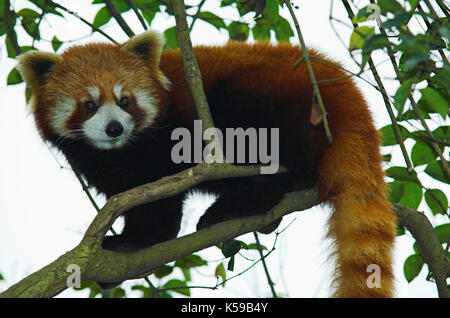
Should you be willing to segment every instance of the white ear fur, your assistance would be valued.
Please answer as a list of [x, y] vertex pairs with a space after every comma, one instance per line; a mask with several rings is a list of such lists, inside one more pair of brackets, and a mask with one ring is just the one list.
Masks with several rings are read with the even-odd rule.
[[18, 56], [18, 64], [16, 67], [29, 88], [31, 88], [31, 97], [29, 105], [32, 112], [36, 111], [35, 110], [35, 100], [34, 98], [35, 94], [44, 83], [50, 73], [54, 67], [64, 60], [60, 55], [52, 53], [43, 52], [35, 51], [29, 51], [29, 52], [22, 54]]
[[61, 62], [63, 61], [63, 58], [59, 55], [53, 53], [34, 51], [30, 51], [21, 55], [17, 57], [19, 62], [17, 68], [25, 82], [35, 88], [35, 84], [37, 85], [41, 85], [53, 68]]
[[165, 42], [165, 39], [163, 34], [153, 31], [147, 31], [139, 35], [133, 37], [124, 44], [122, 45], [121, 49], [127, 51], [137, 58], [141, 60], [145, 63], [154, 71], [156, 76], [161, 83], [165, 89], [169, 89], [170, 85], [169, 79], [163, 74], [159, 68], [159, 65], [161, 56]]

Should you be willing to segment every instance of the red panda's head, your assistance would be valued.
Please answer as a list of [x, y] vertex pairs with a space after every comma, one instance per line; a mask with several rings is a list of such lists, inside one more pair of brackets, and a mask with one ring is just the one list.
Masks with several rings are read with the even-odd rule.
[[92, 44], [72, 47], [61, 55], [50, 53], [31, 51], [20, 56], [18, 68], [23, 78], [32, 91], [31, 106], [39, 130], [44, 139], [54, 142], [66, 138], [84, 138], [92, 145], [100, 149], [109, 149], [118, 148], [126, 144], [143, 130], [154, 125], [165, 113], [166, 90], [170, 88], [170, 82], [159, 69], [159, 63], [164, 42], [159, 34], [152, 32], [146, 32], [131, 39], [122, 46], [107, 44]]

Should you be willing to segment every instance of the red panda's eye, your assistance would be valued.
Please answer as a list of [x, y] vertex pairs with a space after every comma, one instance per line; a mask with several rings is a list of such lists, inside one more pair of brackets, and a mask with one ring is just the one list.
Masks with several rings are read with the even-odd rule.
[[91, 101], [86, 101], [84, 104], [84, 108], [87, 113], [94, 113], [97, 109], [98, 107], [95, 102]]
[[128, 107], [129, 105], [129, 98], [125, 96], [126, 97], [122, 97], [119, 102], [119, 106], [123, 108], [124, 109]]

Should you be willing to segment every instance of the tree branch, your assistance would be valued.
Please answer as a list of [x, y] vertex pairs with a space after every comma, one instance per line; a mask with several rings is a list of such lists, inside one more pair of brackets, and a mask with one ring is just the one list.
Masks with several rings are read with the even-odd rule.
[[327, 138], [330, 144], [332, 141], [332, 135], [328, 123], [327, 113], [321, 96], [319, 86], [315, 76], [315, 74], [310, 61], [310, 56], [305, 43], [302, 35], [301, 30], [296, 17], [291, 5], [290, 1], [283, 0], [287, 7], [293, 19], [294, 23], [302, 50], [303, 56], [302, 54], [301, 60], [304, 60], [309, 74], [311, 83], [313, 87], [314, 94], [316, 98], [318, 104], [323, 113], [323, 123]]
[[[398, 144], [399, 145], [404, 159], [408, 170], [410, 173], [415, 170], [413, 167], [405, 146], [393, 111], [390, 103], [389, 98], [382, 81], [380, 77], [373, 61], [371, 57], [369, 57], [368, 63], [371, 70], [374, 78], [377, 84], [382, 95], [385, 106], [391, 121], [394, 132], [395, 137]], [[348, 1], [346, 0], [341, 0], [348, 14], [349, 19], [352, 20], [354, 16], [354, 14]], [[358, 25], [353, 22], [353, 26], [355, 29]]]
[[110, 224], [123, 212], [133, 206], [152, 201], [178, 193], [202, 180], [207, 180], [212, 178], [244, 176], [259, 173], [259, 167], [236, 167], [226, 164], [200, 164], [193, 168], [172, 176], [163, 178], [155, 182], [132, 189], [110, 198], [106, 204], [90, 225], [79, 245], [50, 264], [19, 282], [0, 295], [0, 297], [51, 297], [56, 295], [67, 288], [67, 279], [71, 273], [65, 271], [70, 264], [75, 264], [79, 266], [83, 280], [92, 280], [106, 282], [114, 282], [134, 278], [142, 278], [157, 267], [216, 244], [246, 233], [255, 231], [274, 222], [281, 217], [291, 212], [307, 209], [319, 203], [319, 197], [317, 189], [313, 189], [288, 193], [284, 197], [278, 204], [265, 214], [251, 217], [241, 218], [223, 222], [183, 237], [160, 243], [149, 248], [132, 253], [120, 253], [101, 249], [101, 242]]
[[4, 19], [6, 27], [7, 35], [11, 42], [16, 55], [22, 54], [22, 50], [19, 45], [17, 40], [17, 36], [14, 30], [14, 27], [15, 23], [12, 23], [11, 19], [11, 15], [12, 13], [16, 14], [10, 9], [10, 2], [9, 0], [5, 0], [4, 3]]
[[449, 298], [450, 296], [447, 287], [446, 278], [450, 276], [450, 263], [437, 237], [433, 227], [425, 215], [407, 207], [395, 203], [395, 210], [398, 220], [399, 225], [407, 228], [415, 239], [422, 255], [425, 261], [428, 265], [436, 281], [439, 297]]
[[108, 11], [115, 19], [124, 32], [130, 37], [133, 37], [135, 34], [128, 25], [125, 21], [121, 15], [121, 14], [117, 9], [114, 4], [111, 0], [104, 0], [105, 4]]
[[74, 16], [84, 23], [89, 26], [94, 30], [98, 32], [109, 40], [113, 43], [118, 45], [118, 42], [116, 41], [107, 34], [104, 32], [99, 28], [95, 26], [91, 23], [80, 16], [75, 12], [71, 10], [70, 10], [63, 6], [51, 0], [45, 0], [45, 2], [55, 8], [58, 8], [69, 14]]

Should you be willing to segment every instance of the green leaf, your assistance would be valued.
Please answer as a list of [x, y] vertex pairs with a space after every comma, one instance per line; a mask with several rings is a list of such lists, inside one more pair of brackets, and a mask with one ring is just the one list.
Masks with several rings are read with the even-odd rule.
[[400, 181], [415, 182], [419, 184], [421, 183], [417, 177], [417, 176], [416, 172], [409, 173], [407, 169], [407, 168], [396, 166], [395, 166], [386, 170], [386, 174], [390, 177]]
[[415, 80], [416, 79], [412, 78], [404, 81], [397, 90], [395, 95], [394, 97], [394, 101], [393, 105], [397, 110], [399, 114], [403, 113], [403, 110], [405, 102], [412, 90], [412, 85], [414, 84]]
[[443, 224], [435, 227], [434, 229], [440, 243], [443, 244], [449, 242], [450, 236], [450, 223], [446, 223], [448, 224]]
[[277, 0], [266, 0], [264, 9], [262, 15], [275, 25], [280, 17], [279, 14], [279, 1]]
[[97, 283], [93, 281], [82, 281], [79, 288], [74, 287], [74, 290], [82, 290], [88, 288], [90, 291], [89, 298], [93, 298], [99, 294], [101, 294], [102, 290], [101, 289]]
[[407, 25], [412, 15], [410, 12], [402, 12], [397, 14], [396, 14], [393, 19], [389, 19], [386, 21], [382, 23], [382, 27], [386, 29], [388, 29], [397, 28], [397, 29], [403, 25]]
[[154, 273], [154, 274], [157, 278], [161, 279], [161, 278], [171, 274], [173, 270], [173, 267], [171, 266], [165, 265], [161, 265], [163, 266], [159, 266]]
[[401, 227], [397, 225], [396, 228], [396, 236], [400, 236], [405, 234], [406, 232], [404, 227]]
[[[258, 244], [254, 243], [249, 243], [247, 247], [249, 247], [246, 249], [253, 250], [258, 250]], [[267, 250], [267, 249], [264, 245], [260, 245], [262, 251], [263, 250]]]
[[229, 271], [233, 271], [234, 270], [235, 258], [236, 257], [232, 256], [229, 261], [227, 266], [227, 270]]
[[271, 33], [270, 35], [271, 26], [268, 22], [263, 19], [259, 18], [261, 19], [257, 19], [257, 21], [255, 25], [252, 29], [252, 33], [255, 40], [265, 42], [269, 41], [270, 39]]
[[246, 41], [249, 35], [250, 30], [248, 25], [246, 23], [236, 22], [232, 21], [228, 27], [228, 29], [229, 35], [231, 40], [242, 41]]
[[372, 51], [379, 49], [384, 48], [391, 45], [390, 41], [389, 41], [388, 37], [382, 34], [371, 34], [373, 35], [368, 35], [365, 40], [362, 48], [363, 60], [366, 63]]
[[0, 281], [3, 280], [4, 280], [4, 276], [0, 273]]
[[367, 21], [369, 17], [373, 16], [375, 12], [373, 8], [373, 6], [370, 6], [368, 5], [359, 10], [357, 14], [352, 18], [352, 23], [354, 24], [358, 24], [358, 23]]
[[[390, 125], [385, 126], [380, 129], [380, 131], [382, 138], [382, 146], [387, 146], [398, 145], [397, 141], [395, 137], [394, 129], [392, 124], [388, 124]], [[403, 141], [410, 137], [410, 132], [406, 128], [401, 125], [398, 125], [399, 130], [401, 137]]]
[[411, 56], [406, 59], [405, 60], [403, 65], [402, 66], [403, 70], [406, 71], [408, 71], [417, 68], [418, 64], [420, 64], [426, 61], [430, 58], [428, 54], [417, 54], [412, 56]]
[[111, 298], [124, 298], [125, 296], [125, 290], [121, 288], [114, 288], [111, 293]]
[[294, 33], [289, 22], [285, 19], [281, 17], [280, 17], [275, 27], [275, 35], [277, 40], [281, 42], [289, 42], [289, 40], [293, 35], [294, 37]]
[[111, 16], [109, 12], [106, 7], [103, 7], [99, 10], [94, 18], [93, 22], [92, 24], [97, 27], [103, 26], [104, 25], [108, 23], [111, 18]]
[[411, 160], [414, 166], [417, 166], [429, 163], [435, 160], [437, 155], [435, 153], [431, 147], [427, 144], [419, 141], [417, 141], [414, 145], [411, 152]]
[[444, 216], [447, 212], [448, 208], [448, 200], [444, 192], [438, 189], [430, 189], [425, 192], [425, 199], [427, 204], [431, 210], [434, 215], [439, 214], [443, 214]]
[[219, 30], [222, 28], [226, 29], [227, 27], [223, 19], [213, 13], [206, 11], [204, 11], [199, 13], [198, 12], [197, 17], [200, 19], [204, 20], [204, 21], [209, 23], [215, 27]]
[[175, 266], [177, 266], [181, 268], [189, 268], [202, 266], [207, 265], [207, 261], [203, 260], [200, 256], [194, 254], [192, 255], [188, 255], [181, 259], [179, 259], [175, 262]]
[[408, 0], [409, 3], [411, 7], [411, 9], [415, 9], [415, 8], [420, 0]]
[[[445, 183], [450, 183], [448, 179], [446, 177], [442, 169], [440, 162], [440, 159], [429, 164], [425, 170], [425, 174], [426, 173], [433, 178]], [[450, 162], [446, 161], [448, 162], [449, 165], [450, 163]]]
[[178, 47], [178, 42], [176, 34], [176, 30], [175, 27], [171, 27], [164, 32], [164, 34], [166, 41], [165, 45], [165, 49], [177, 49]]
[[450, 126], [440, 126], [439, 128], [435, 129], [432, 133], [434, 137], [445, 142], [450, 142]]
[[171, 279], [173, 280], [169, 280], [163, 287], [163, 288], [170, 289], [174, 292], [176, 292], [186, 296], [190, 296], [190, 290], [187, 288], [179, 288], [182, 287], [187, 287], [187, 286], [186, 282], [176, 279]]
[[228, 258], [233, 256], [239, 252], [241, 248], [241, 244], [238, 240], [232, 239], [234, 240], [229, 240], [223, 243], [221, 249], [222, 252], [225, 257]]
[[113, 0], [113, 2], [119, 12], [122, 13], [127, 11], [132, 8], [128, 7], [127, 1], [119, 0]]
[[404, 264], [404, 269], [403, 267], [405, 277], [409, 284], [418, 274], [419, 274], [424, 264], [424, 261], [421, 255], [415, 254], [409, 256], [406, 260]]
[[151, 291], [152, 290], [148, 287], [147, 287], [140, 285], [135, 285], [130, 288], [133, 290], [138, 290], [142, 292], [142, 298], [150, 298], [152, 294]]
[[[222, 282], [226, 280], [226, 271], [224, 266], [223, 263], [219, 263], [215, 270], [214, 276], [216, 277], [220, 277], [222, 278]], [[225, 284], [222, 285], [225, 286]]]
[[405, 189], [405, 187], [404, 182], [396, 181], [392, 182], [387, 184], [389, 184], [389, 201], [395, 203], [399, 203], [404, 193]]
[[7, 85], [13, 85], [18, 84], [23, 82], [23, 80], [21, 76], [19, 71], [15, 68], [13, 68], [10, 72], [7, 78]]
[[422, 187], [416, 183], [412, 182], [405, 182], [405, 186], [403, 195], [399, 203], [405, 206], [409, 207], [413, 209], [417, 209], [422, 199], [423, 194], [422, 189]]
[[17, 12], [17, 15], [21, 16], [23, 19], [22, 23], [27, 24], [33, 21], [39, 17], [40, 15], [39, 13], [33, 10], [28, 8], [24, 8]]
[[351, 51], [363, 48], [365, 41], [370, 35], [374, 34], [374, 27], [364, 26], [359, 26], [354, 29], [350, 37], [349, 50]]
[[52, 39], [51, 43], [54, 50], [54, 52], [58, 52], [57, 51], [61, 46], [64, 43], [58, 39], [57, 38], [55, 35]]
[[434, 89], [430, 87], [426, 87], [426, 88], [419, 90], [422, 94], [421, 100], [428, 104], [429, 108], [430, 107], [442, 116], [443, 119], [445, 119], [449, 110], [449, 103]]
[[399, 12], [404, 11], [402, 5], [395, 0], [378, 0], [377, 3], [381, 10], [381, 14], [386, 15], [387, 12], [395, 13]]

